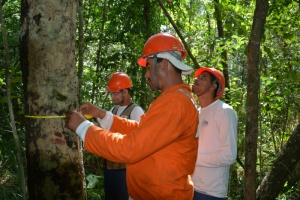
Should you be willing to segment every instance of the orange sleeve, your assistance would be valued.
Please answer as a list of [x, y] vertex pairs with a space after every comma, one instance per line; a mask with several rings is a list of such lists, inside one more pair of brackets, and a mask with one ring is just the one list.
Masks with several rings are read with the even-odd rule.
[[134, 120], [127, 119], [120, 117], [116, 115], [114, 115], [114, 120], [112, 126], [110, 130], [112, 132], [118, 132], [123, 134], [127, 134], [131, 132], [139, 127], [139, 122], [137, 122]]
[[[114, 116], [114, 122], [110, 132], [95, 126], [91, 126], [86, 133], [84, 145], [85, 149], [90, 152], [115, 162], [120, 162], [129, 164], [138, 162], [139, 161], [167, 146], [176, 140], [190, 125], [190, 121], [183, 117], [188, 113], [196, 113], [195, 108], [191, 106], [190, 100], [183, 93], [178, 91], [170, 97], [167, 95], [158, 97], [159, 101], [156, 101], [150, 105], [148, 112], [141, 117], [140, 123], [135, 122], [120, 118], [121, 117]], [[111, 132], [111, 131], [118, 131], [126, 135]]]

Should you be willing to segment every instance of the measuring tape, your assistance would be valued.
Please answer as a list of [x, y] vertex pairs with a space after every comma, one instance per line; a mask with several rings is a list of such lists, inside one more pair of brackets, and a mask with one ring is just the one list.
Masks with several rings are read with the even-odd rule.
[[[25, 115], [26, 118], [30, 118], [41, 119], [54, 119], [63, 118], [67, 117], [65, 115], [61, 116], [39, 116]], [[84, 117], [88, 119], [90, 119], [94, 117], [88, 114], [84, 114]]]

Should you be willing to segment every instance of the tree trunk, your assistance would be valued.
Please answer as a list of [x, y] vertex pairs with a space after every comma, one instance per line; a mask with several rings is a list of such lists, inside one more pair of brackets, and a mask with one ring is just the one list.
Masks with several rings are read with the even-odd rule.
[[271, 170], [264, 178], [256, 192], [256, 199], [260, 200], [264, 200], [275, 199], [281, 191], [284, 185], [290, 176], [300, 160], [300, 123], [298, 125], [290, 137], [286, 144], [281, 153], [275, 161], [272, 166]]
[[26, 151], [28, 171], [28, 185], [29, 199], [55, 199], [72, 200], [85, 199], [85, 194], [83, 184], [84, 177], [83, 171], [81, 145], [78, 137], [64, 127], [64, 115], [71, 109], [76, 109], [78, 106], [78, 80], [76, 76], [75, 57], [76, 10], [76, 1], [69, 0], [65, 1], [45, 0], [36, 1], [28, 0], [22, 0], [21, 7], [20, 60], [21, 60], [25, 97], [25, 105], [26, 147]]
[[259, 97], [259, 69], [258, 69], [260, 57], [260, 44], [263, 33], [265, 23], [269, 5], [268, 4], [268, 0], [257, 0], [256, 5], [251, 33], [248, 45], [248, 51], [247, 55], [248, 63], [248, 69], [247, 92], [246, 123], [245, 144], [246, 148], [245, 153], [245, 189], [244, 196], [245, 200], [254, 200], [256, 195], [256, 169], [257, 151], [258, 129]]

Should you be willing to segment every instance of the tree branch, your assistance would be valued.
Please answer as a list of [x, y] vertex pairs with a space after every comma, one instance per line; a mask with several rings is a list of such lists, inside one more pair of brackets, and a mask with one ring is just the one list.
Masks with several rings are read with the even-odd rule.
[[200, 68], [200, 67], [197, 61], [193, 55], [192, 54], [188, 45], [185, 41], [184, 38], [178, 28], [173, 20], [164, 6], [161, 0], [157, 0], [161, 8], [163, 9], [164, 13], [172, 25], [182, 42], [186, 50], [188, 55], [189, 55], [193, 62], [196, 67], [196, 68]]

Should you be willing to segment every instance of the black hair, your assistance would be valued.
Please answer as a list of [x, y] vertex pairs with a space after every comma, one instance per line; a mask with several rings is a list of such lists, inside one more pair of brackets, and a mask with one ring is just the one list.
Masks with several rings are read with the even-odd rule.
[[211, 82], [212, 86], [214, 84], [218, 85], [217, 86], [214, 91], [214, 97], [216, 97], [219, 87], [219, 83], [220, 84], [218, 79], [211, 73], [209, 73], [211, 78]]
[[157, 58], [157, 63], [158, 63], [162, 62], [163, 58]]

